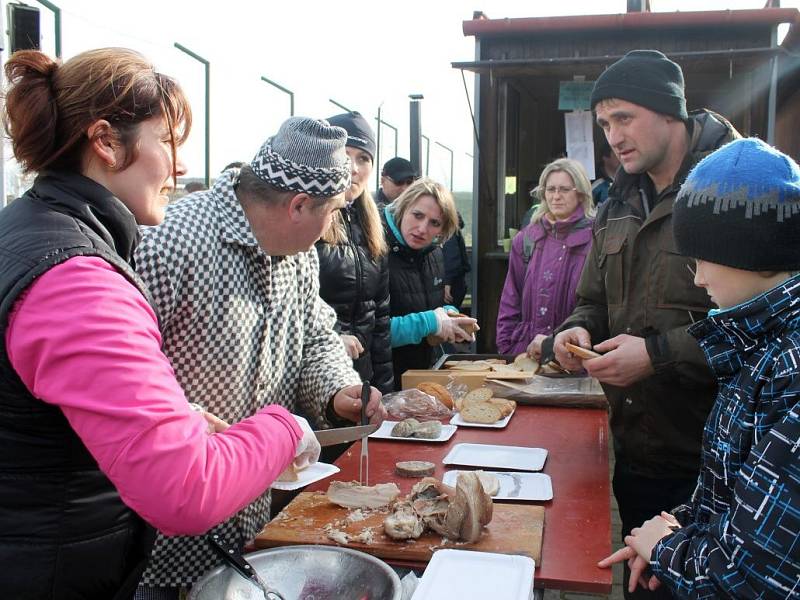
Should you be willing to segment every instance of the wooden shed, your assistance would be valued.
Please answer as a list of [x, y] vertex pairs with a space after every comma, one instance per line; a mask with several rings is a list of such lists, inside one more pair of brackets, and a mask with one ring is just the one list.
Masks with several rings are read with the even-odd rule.
[[[482, 327], [478, 342], [478, 351], [494, 351], [497, 306], [506, 274], [508, 255], [501, 245], [510, 228], [519, 228], [522, 216], [532, 203], [527, 190], [536, 183], [543, 166], [566, 152], [564, 115], [558, 108], [561, 81], [594, 81], [605, 68], [632, 49], [659, 49], [683, 67], [688, 109], [708, 108], [728, 117], [742, 134], [761, 137], [800, 160], [800, 33], [800, 13], [797, 9], [766, 8], [762, 9], [666, 13], [636, 12], [608, 15], [502, 19], [488, 19], [481, 13], [463, 24], [464, 35], [475, 36], [475, 61], [453, 63], [453, 67], [476, 73], [473, 109], [476, 129], [473, 219], [473, 310]], [[788, 32], [780, 44], [778, 38], [779, 25], [788, 24]], [[594, 127], [595, 148], [602, 137], [602, 131]]]

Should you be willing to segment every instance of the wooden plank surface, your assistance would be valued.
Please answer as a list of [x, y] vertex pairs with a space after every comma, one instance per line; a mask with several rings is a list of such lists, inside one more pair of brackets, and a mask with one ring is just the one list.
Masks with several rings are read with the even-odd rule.
[[541, 553], [544, 519], [544, 506], [494, 503], [492, 520], [485, 529], [480, 540], [471, 544], [446, 540], [441, 535], [426, 531], [418, 540], [395, 541], [383, 533], [383, 521], [389, 509], [380, 509], [362, 512], [367, 517], [353, 522], [346, 518], [355, 511], [331, 504], [323, 492], [303, 492], [284, 508], [282, 512], [272, 520], [256, 538], [254, 542], [258, 548], [303, 544], [337, 545], [326, 535], [325, 526], [330, 525], [351, 535], [357, 535], [368, 528], [373, 532], [373, 543], [367, 544], [350, 541], [347, 546], [373, 555], [383, 559], [428, 563], [434, 550], [442, 548], [455, 548], [467, 550], [519, 554], [533, 558], [538, 566], [541, 560]]

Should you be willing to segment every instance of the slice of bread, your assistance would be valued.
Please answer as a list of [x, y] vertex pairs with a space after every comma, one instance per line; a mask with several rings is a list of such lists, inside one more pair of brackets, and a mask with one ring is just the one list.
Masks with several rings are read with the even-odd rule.
[[498, 407], [501, 412], [501, 418], [505, 418], [513, 413], [516, 407], [516, 402], [502, 398], [491, 398], [488, 402], [493, 405]]
[[523, 353], [515, 357], [514, 365], [517, 369], [521, 371], [534, 371], [538, 368], [538, 363], [534, 359], [530, 358], [527, 354]]
[[489, 424], [495, 423], [502, 418], [502, 414], [500, 408], [488, 402], [476, 402], [465, 405], [460, 412], [462, 419], [467, 422]]
[[[479, 329], [476, 324], [466, 323], [460, 327], [467, 333], [472, 334], [476, 333]], [[470, 316], [456, 311], [448, 310], [447, 313], [449, 317], [456, 318], [460, 317], [465, 318], [471, 318]]]
[[427, 461], [401, 461], [396, 463], [395, 470], [398, 475], [405, 477], [420, 478], [433, 475], [435, 470], [435, 464]]
[[484, 387], [474, 389], [469, 392], [459, 400], [456, 400], [456, 410], [461, 410], [466, 406], [471, 403], [488, 401], [492, 396], [492, 391]]
[[481, 388], [476, 388], [467, 393], [464, 397], [463, 400], [468, 402], [477, 400], [478, 401], [485, 401], [489, 400], [493, 396], [492, 392], [489, 388], [485, 387], [479, 387]]
[[295, 482], [299, 480], [299, 469], [296, 468], [292, 462], [282, 473], [281, 473], [275, 481], [278, 482]]
[[574, 355], [582, 360], [586, 360], [600, 357], [600, 354], [592, 350], [588, 349], [569, 343], [565, 343], [565, 347]]
[[490, 371], [492, 368], [492, 363], [485, 361], [480, 360], [476, 361], [461, 361], [457, 364], [451, 367], [449, 367], [453, 370], [468, 371]]

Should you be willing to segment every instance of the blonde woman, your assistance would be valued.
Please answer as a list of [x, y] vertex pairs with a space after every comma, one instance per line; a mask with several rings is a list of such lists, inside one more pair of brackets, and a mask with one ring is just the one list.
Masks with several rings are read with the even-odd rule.
[[509, 267], [498, 311], [496, 342], [498, 351], [504, 354], [518, 354], [526, 352], [538, 358], [541, 341], [552, 333], [572, 311], [576, 302], [576, 290], [582, 269], [591, 244], [591, 227], [594, 214], [591, 187], [584, 169], [577, 161], [563, 158], [549, 163], [542, 172], [536, 193], [540, 202], [529, 224], [513, 239], [509, 263]]
[[467, 317], [449, 317], [444, 298], [444, 261], [441, 245], [457, 231], [458, 217], [452, 195], [445, 187], [429, 178], [422, 178], [413, 183], [394, 202], [383, 209], [387, 241], [389, 245], [389, 273], [390, 277], [392, 352], [396, 388], [400, 388], [400, 377], [405, 370], [427, 368], [433, 363], [433, 348], [425, 339], [429, 334], [450, 342], [474, 340], [474, 335], [463, 328], [468, 326], [477, 327], [475, 320]]
[[327, 122], [347, 130], [346, 150], [351, 162], [351, 186], [344, 196], [348, 205], [334, 216], [330, 227], [316, 245], [320, 262], [320, 297], [337, 312], [337, 329], [358, 373], [384, 394], [393, 390], [392, 357], [390, 339], [387, 249], [378, 209], [367, 188], [372, 171], [376, 147], [374, 134], [368, 122], [357, 111], [333, 116]]

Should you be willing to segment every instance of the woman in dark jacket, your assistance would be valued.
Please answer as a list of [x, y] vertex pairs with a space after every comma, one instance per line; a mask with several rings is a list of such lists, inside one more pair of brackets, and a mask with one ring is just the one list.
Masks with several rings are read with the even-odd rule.
[[393, 390], [392, 358], [389, 321], [389, 294], [387, 250], [378, 210], [367, 188], [372, 170], [375, 151], [374, 133], [366, 120], [357, 111], [328, 118], [329, 123], [344, 128], [348, 134], [346, 150], [351, 160], [352, 187], [345, 193], [348, 206], [337, 214], [317, 245], [320, 261], [320, 295], [337, 313], [336, 327], [356, 369], [364, 380], [368, 380], [384, 394]]
[[474, 319], [462, 316], [452, 317], [449, 313], [458, 314], [453, 307], [445, 306], [444, 293], [444, 262], [441, 243], [453, 235], [458, 225], [457, 214], [452, 196], [443, 186], [428, 178], [422, 178], [413, 183], [390, 205], [384, 208], [383, 216], [389, 251], [389, 272], [391, 307], [392, 356], [396, 387], [400, 389], [400, 377], [407, 369], [426, 369], [433, 363], [433, 345], [443, 342], [473, 341], [474, 336], [463, 328], [477, 325]]

